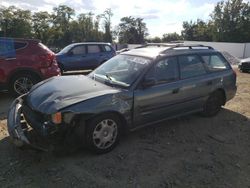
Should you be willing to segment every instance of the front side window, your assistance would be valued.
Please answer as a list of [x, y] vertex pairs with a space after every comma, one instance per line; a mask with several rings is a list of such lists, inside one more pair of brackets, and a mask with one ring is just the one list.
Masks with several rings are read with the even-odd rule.
[[170, 57], [160, 61], [153, 66], [151, 70], [147, 73], [146, 78], [153, 78], [156, 80], [156, 84], [166, 83], [170, 82], [175, 81], [179, 78], [178, 65], [177, 58], [175, 57]]
[[80, 55], [85, 54], [85, 46], [83, 45], [79, 46], [77, 46], [72, 49], [72, 53], [75, 55]]
[[220, 56], [216, 54], [211, 54], [213, 55], [203, 55], [201, 56], [203, 60], [205, 63], [205, 64], [209, 71], [214, 72], [224, 70], [229, 68], [229, 67], [225, 59], [224, 59]]
[[117, 55], [106, 62], [100, 66], [91, 73], [88, 75], [93, 79], [94, 79], [103, 83], [107, 83], [112, 85], [116, 85], [124, 87], [128, 87], [139, 77], [143, 70], [147, 67], [150, 62], [150, 60], [146, 58], [134, 56], [124, 55]]
[[97, 45], [88, 45], [88, 53], [91, 53], [89, 54], [94, 53], [100, 53], [100, 47]]
[[179, 56], [180, 73], [181, 79], [184, 79], [194, 77], [205, 74], [206, 72], [206, 71], [202, 62], [200, 58], [196, 55], [186, 55], [182, 56]]

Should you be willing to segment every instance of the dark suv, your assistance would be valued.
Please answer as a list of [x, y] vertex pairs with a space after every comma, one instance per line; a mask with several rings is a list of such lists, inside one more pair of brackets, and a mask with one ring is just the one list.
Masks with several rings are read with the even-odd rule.
[[108, 43], [92, 42], [86, 42], [84, 43], [74, 43], [67, 46], [62, 50], [58, 53], [56, 55], [57, 60], [60, 67], [62, 71], [66, 71], [86, 69], [93, 69], [97, 67], [109, 59], [116, 55], [116, 53], [112, 46]]
[[60, 70], [58, 66], [56, 61], [55, 54], [44, 45], [38, 40], [30, 39], [22, 39], [4, 38], [0, 38], [0, 89], [7, 89], [11, 92], [16, 95], [20, 95], [25, 93], [29, 91], [32, 86], [36, 83], [44, 79], [54, 76], [60, 75]]
[[[8, 116], [8, 130], [10, 135], [17, 145], [28, 144], [32, 144], [32, 140], [27, 139], [27, 127], [31, 126], [40, 135], [45, 137], [53, 135], [57, 132], [64, 132], [65, 140], [71, 134], [76, 135], [79, 139], [79, 143], [84, 143], [91, 149], [98, 153], [102, 153], [107, 152], [114, 148], [118, 141], [121, 133], [127, 130], [135, 130], [142, 127], [172, 118], [198, 112], [205, 116], [212, 116], [217, 114], [225, 103], [234, 97], [236, 92], [236, 75], [227, 61], [221, 53], [209, 47], [201, 46], [170, 46], [168, 47], [140, 48], [122, 53], [112, 58], [100, 66], [87, 76], [67, 76], [57, 77], [41, 82], [32, 88], [28, 94], [16, 99], [11, 106]], [[27, 123], [25, 127], [22, 121], [22, 128], [20, 121], [21, 116]]]

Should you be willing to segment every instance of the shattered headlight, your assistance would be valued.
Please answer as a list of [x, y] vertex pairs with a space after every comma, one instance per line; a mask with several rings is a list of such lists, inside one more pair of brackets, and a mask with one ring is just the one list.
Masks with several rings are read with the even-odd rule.
[[51, 119], [54, 124], [58, 124], [62, 123], [62, 113], [61, 112], [57, 112], [57, 113], [51, 115]]

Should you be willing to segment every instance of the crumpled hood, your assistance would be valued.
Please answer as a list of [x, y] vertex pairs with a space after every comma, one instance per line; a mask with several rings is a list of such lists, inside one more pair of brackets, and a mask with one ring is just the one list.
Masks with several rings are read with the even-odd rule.
[[119, 90], [93, 80], [92, 79], [82, 75], [76, 76], [66, 76], [54, 77], [39, 83], [33, 87], [26, 97], [27, 102], [30, 107], [35, 110], [43, 113], [48, 114], [54, 113], [61, 109], [73, 104], [89, 99], [107, 94], [111, 94], [119, 92]]

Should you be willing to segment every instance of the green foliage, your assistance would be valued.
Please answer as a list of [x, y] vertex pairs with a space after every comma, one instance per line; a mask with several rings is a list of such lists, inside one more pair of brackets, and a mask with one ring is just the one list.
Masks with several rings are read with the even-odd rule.
[[13, 6], [7, 7], [9, 8], [0, 7], [0, 24], [1, 36], [12, 37], [27, 37], [32, 35], [31, 18], [31, 12], [28, 10], [24, 10], [17, 8]]
[[183, 29], [182, 34], [185, 40], [206, 41], [210, 41], [233, 42], [250, 42], [250, 7], [249, 2], [243, 2], [243, 0], [230, 0], [223, 2], [225, 1], [218, 2], [213, 11], [211, 15], [211, 19], [207, 22], [200, 20], [195, 21], [197, 22], [183, 22]]
[[118, 27], [118, 34], [119, 42], [122, 43], [137, 44], [141, 44], [145, 42], [145, 38], [148, 34], [148, 30], [145, 23], [142, 18], [135, 18], [131, 16], [127, 17], [125, 17], [121, 18], [121, 22]]
[[163, 34], [162, 41], [163, 42], [168, 42], [182, 40], [182, 38], [178, 33], [174, 32], [174, 33]]
[[[67, 45], [73, 42], [96, 41], [101, 41], [112, 42], [113, 34], [111, 28], [111, 17], [114, 15], [110, 9], [105, 10], [103, 14], [95, 16], [93, 13], [82, 13], [75, 17], [75, 10], [65, 5], [61, 5], [54, 8], [52, 14], [45, 11], [37, 12], [33, 13], [32, 15], [30, 11], [20, 9], [13, 6], [7, 8], [5, 7], [0, 7], [0, 37], [10, 37], [33, 38], [37, 38], [47, 45], [54, 48], [62, 48]], [[104, 33], [100, 28], [101, 22], [104, 27]]]

